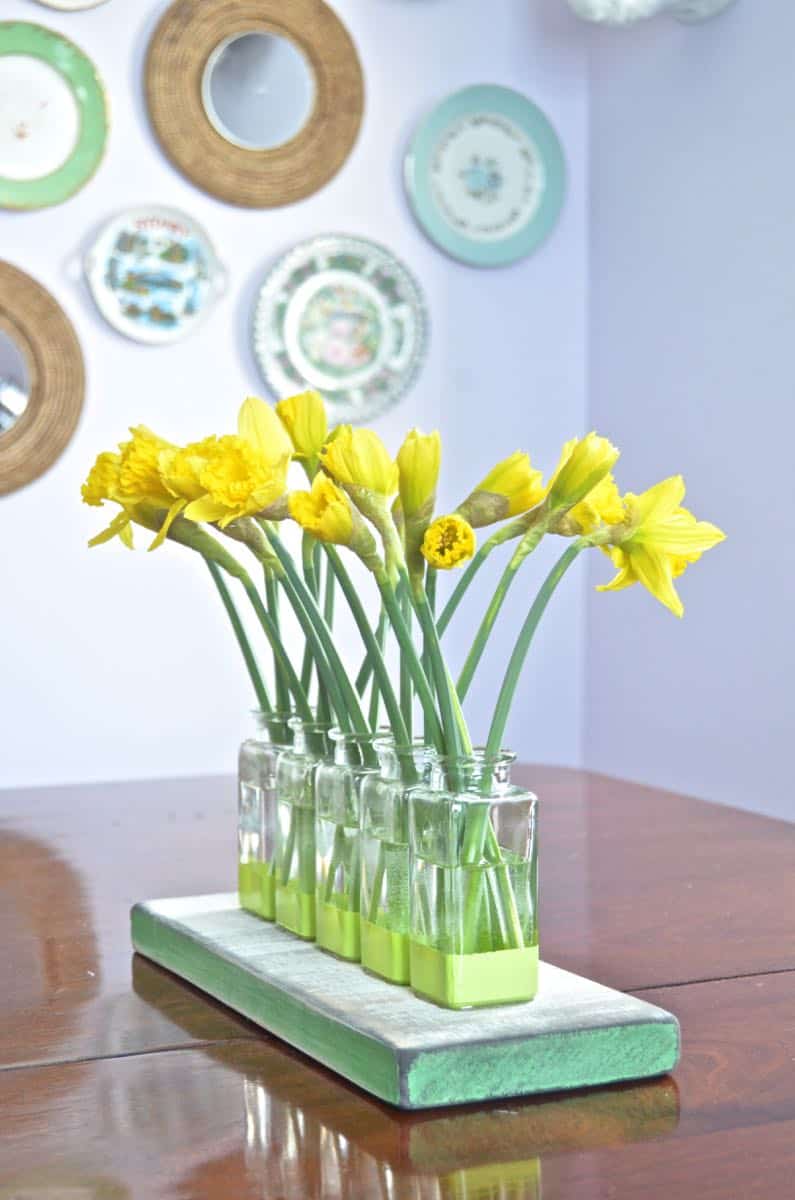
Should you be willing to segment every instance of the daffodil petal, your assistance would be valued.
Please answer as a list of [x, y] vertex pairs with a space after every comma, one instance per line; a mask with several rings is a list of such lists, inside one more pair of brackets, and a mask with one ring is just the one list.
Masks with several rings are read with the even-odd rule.
[[89, 540], [88, 546], [93, 547], [107, 542], [118, 536], [122, 536], [122, 530], [128, 527], [130, 523], [130, 518], [126, 511], [122, 511], [111, 521], [107, 528]]
[[248, 397], [241, 407], [238, 418], [238, 432], [240, 437], [251, 445], [267, 463], [275, 463], [286, 457], [291, 458], [293, 451], [293, 443], [281, 420], [273, 408], [260, 398]]
[[218, 521], [226, 515], [228, 510], [225, 504], [212, 499], [209, 494], [189, 503], [185, 509], [184, 514], [186, 518], [195, 522], [205, 522], [210, 523]]
[[703, 553], [725, 540], [725, 534], [716, 526], [708, 522], [697, 521], [688, 513], [690, 519], [681, 521], [671, 518], [664, 523], [651, 522], [639, 532], [638, 541], [642, 542], [647, 538], [660, 548], [670, 554], [683, 556]]
[[670, 517], [680, 507], [686, 491], [684, 479], [680, 474], [664, 480], [648, 489], [639, 496], [634, 497], [636, 512], [641, 524], [649, 522], [658, 522]]
[[171, 506], [168, 511], [162, 526], [154, 539], [148, 549], [149, 553], [162, 545], [174, 520], [186, 506], [188, 502], [184, 499], [177, 499]]
[[655, 553], [641, 543], [632, 546], [631, 557], [632, 568], [640, 583], [642, 583], [653, 596], [678, 617], [683, 617], [684, 608], [673, 584], [671, 563], [664, 555]]

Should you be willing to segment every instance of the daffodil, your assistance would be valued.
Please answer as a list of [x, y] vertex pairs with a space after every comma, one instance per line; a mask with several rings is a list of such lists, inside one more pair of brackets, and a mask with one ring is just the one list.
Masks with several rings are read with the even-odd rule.
[[283, 457], [274, 461], [267, 460], [251, 442], [237, 435], [220, 437], [198, 475], [203, 494], [186, 505], [183, 513], [190, 521], [215, 523], [225, 529], [233, 520], [265, 512], [283, 496], [286, 490], [289, 458]]
[[472, 557], [475, 550], [476, 541], [473, 528], [463, 517], [456, 513], [440, 517], [431, 523], [425, 533], [421, 548], [423, 556], [432, 567], [444, 570], [451, 569], [460, 565]]
[[528, 511], [534, 507], [544, 496], [541, 472], [533, 468], [529, 457], [526, 453], [517, 451], [497, 464], [477, 486], [456, 510], [472, 527], [476, 528], [491, 524]]
[[315, 477], [310, 491], [295, 491], [289, 495], [289, 509], [291, 517], [306, 531], [319, 540], [334, 544], [347, 545], [353, 533], [353, 517], [349, 498], [327, 477], [319, 474]]
[[551, 511], [573, 508], [586, 498], [609, 473], [621, 453], [609, 440], [592, 432], [580, 439], [573, 439], [565, 444], [559, 463], [546, 490], [548, 504]]
[[584, 499], [572, 508], [554, 516], [552, 520], [551, 531], [566, 536], [577, 536], [590, 533], [603, 526], [615, 526], [622, 523], [626, 515], [623, 501], [612, 473], [608, 473], [587, 495]]
[[143, 506], [154, 513], [162, 512], [161, 529], [149, 549], [154, 549], [162, 542], [172, 521], [185, 505], [184, 501], [176, 499], [164, 484], [159, 468], [160, 454], [176, 448], [143, 425], [131, 429], [131, 439], [119, 445], [119, 454], [104, 453], [99, 455], [82, 489], [83, 500], [88, 504], [99, 505], [106, 500], [120, 504], [123, 509], [105, 530], [90, 540], [89, 546], [99, 545], [118, 535], [127, 547], [132, 547], [131, 523], [135, 518], [135, 512]]
[[409, 522], [420, 513], [428, 519], [433, 511], [441, 463], [441, 439], [438, 430], [428, 435], [414, 428], [407, 435], [396, 457], [399, 474], [399, 492], [403, 518]]
[[120, 487], [119, 478], [121, 463], [121, 457], [118, 453], [102, 452], [97, 457], [81, 489], [81, 495], [83, 500], [87, 505], [99, 507], [107, 501], [119, 502]]
[[317, 391], [307, 391], [277, 402], [276, 412], [289, 436], [295, 456], [311, 462], [316, 460], [328, 436], [328, 425], [325, 403]]
[[388, 500], [398, 491], [399, 481], [398, 467], [379, 437], [374, 431], [341, 424], [321, 449], [321, 462], [324, 469], [339, 484], [347, 490], [356, 489]]
[[697, 520], [691, 512], [681, 506], [685, 493], [685, 485], [681, 476], [675, 476], [661, 482], [640, 495], [628, 493], [624, 498], [625, 520], [614, 532], [610, 545], [604, 548], [619, 572], [609, 584], [599, 586], [599, 591], [615, 591], [640, 583], [667, 608], [680, 618], [685, 610], [672, 582], [705, 552], [724, 540], [725, 534], [713, 524]]
[[315, 476], [310, 491], [292, 492], [289, 497], [289, 515], [307, 532], [322, 542], [347, 546], [372, 568], [380, 566], [375, 539], [345, 493], [330, 479], [321, 473]]

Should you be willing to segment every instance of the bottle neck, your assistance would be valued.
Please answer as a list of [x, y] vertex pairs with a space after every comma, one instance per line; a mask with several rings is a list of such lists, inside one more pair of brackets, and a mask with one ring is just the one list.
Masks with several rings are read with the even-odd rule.
[[306, 722], [298, 718], [293, 718], [290, 723], [293, 734], [293, 751], [298, 755], [320, 759], [328, 757], [330, 752], [329, 727], [328, 723], [314, 722]]
[[358, 767], [369, 768], [375, 767], [377, 760], [377, 745], [381, 739], [379, 735], [369, 734], [345, 733], [336, 728], [331, 730], [330, 736], [333, 747], [333, 755], [335, 764], [354, 768]]
[[486, 757], [485, 753], [476, 750], [471, 756], [438, 759], [432, 769], [432, 781], [434, 786], [449, 793], [469, 794], [496, 797], [511, 789], [511, 770], [516, 756], [509, 752], [501, 752], [497, 755]]
[[421, 741], [403, 745], [396, 744], [392, 738], [381, 738], [376, 743], [376, 751], [378, 758], [381, 778], [386, 781], [395, 782], [401, 781], [408, 787], [428, 779], [432, 766], [436, 759], [435, 751]]

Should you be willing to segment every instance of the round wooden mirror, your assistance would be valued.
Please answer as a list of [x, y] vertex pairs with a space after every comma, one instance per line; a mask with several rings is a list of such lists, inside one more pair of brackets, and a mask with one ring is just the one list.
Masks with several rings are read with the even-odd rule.
[[0, 262], [0, 494], [6, 494], [34, 480], [53, 464], [68, 443], [77, 424], [84, 398], [85, 380], [83, 357], [77, 337], [69, 319], [49, 292], [25, 273], [5, 262]]
[[215, 0], [176, 0], [161, 19], [148, 49], [146, 87], [151, 123], [164, 150], [178, 168], [199, 187], [225, 201], [247, 207], [270, 207], [290, 203], [318, 190], [340, 169], [356, 141], [363, 110], [363, 77], [356, 49], [343, 23], [323, 0]]

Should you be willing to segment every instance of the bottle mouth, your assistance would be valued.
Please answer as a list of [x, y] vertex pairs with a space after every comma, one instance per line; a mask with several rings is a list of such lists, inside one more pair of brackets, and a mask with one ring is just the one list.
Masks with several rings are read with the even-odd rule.
[[367, 732], [369, 733], [347, 732], [342, 730], [336, 726], [329, 727], [329, 736], [332, 742], [336, 745], [340, 744], [345, 745], [357, 746], [366, 745], [376, 745], [390, 736], [385, 734]]
[[515, 752], [503, 748], [496, 753], [487, 755], [485, 747], [474, 747], [471, 754], [465, 755], [447, 755], [438, 757], [437, 762], [442, 767], [460, 767], [469, 766], [473, 768], [496, 767], [501, 766], [508, 767], [515, 763], [517, 756]]
[[325, 722], [314, 720], [308, 721], [299, 716], [295, 715], [288, 720], [289, 727], [295, 732], [302, 731], [307, 734], [321, 734], [328, 735], [332, 727], [330, 722]]

